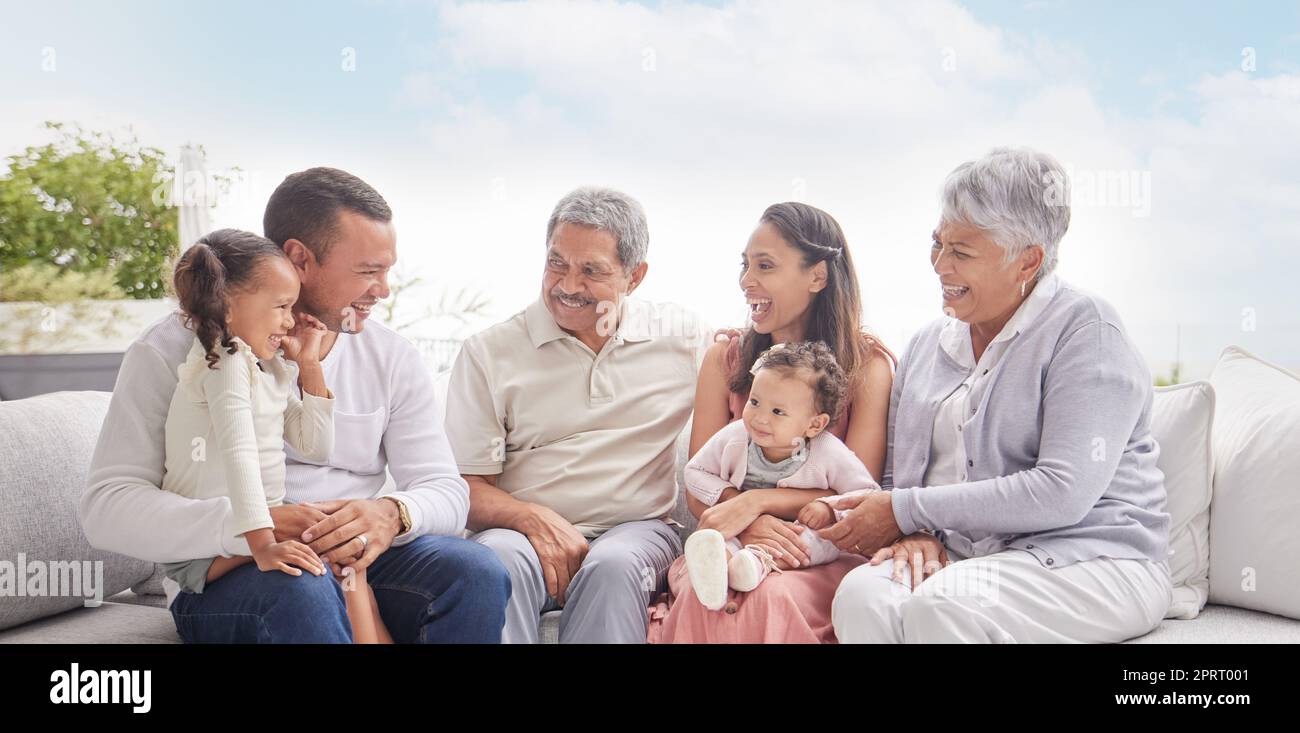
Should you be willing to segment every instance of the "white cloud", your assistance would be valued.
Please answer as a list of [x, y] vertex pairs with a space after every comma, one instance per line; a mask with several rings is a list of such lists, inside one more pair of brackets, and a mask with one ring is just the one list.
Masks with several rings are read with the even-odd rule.
[[[1208, 335], [1192, 357], [1207, 364], [1229, 340], [1252, 342], [1236, 329], [1239, 297], [1215, 298], [1226, 266], [1242, 278], [1237, 288], [1276, 309], [1279, 296], [1266, 294], [1270, 269], [1249, 260], [1268, 246], [1244, 233], [1260, 224], [1241, 217], [1278, 216], [1295, 206], [1294, 164], [1300, 145], [1291, 139], [1299, 112], [1293, 80], [1208, 77], [1196, 88], [1203, 116], [1193, 123], [1169, 117], [1127, 117], [1101, 107], [1087, 83], [1067, 69], [1084, 64], [1078, 49], [1043, 38], [1017, 39], [979, 22], [952, 3], [886, 4], [729, 3], [720, 7], [538, 2], [441, 6], [438, 43], [429, 50], [449, 105], [429, 107], [429, 148], [412, 154], [431, 171], [424, 187], [450, 216], [427, 228], [428, 262], [491, 275], [481, 280], [514, 295], [501, 314], [524, 304], [535, 289], [542, 227], [552, 202], [574, 185], [596, 182], [622, 187], [642, 199], [652, 220], [651, 269], [644, 294], [693, 304], [715, 322], [739, 322], [744, 314], [733, 279], [738, 254], [764, 205], [797, 197], [828, 210], [845, 226], [862, 275], [869, 318], [895, 346], [938, 311], [937, 297], [925, 250], [941, 179], [953, 166], [998, 144], [1027, 144], [1050, 151], [1085, 179], [1128, 172], [1151, 181], [1150, 217], [1135, 218], [1136, 201], [1077, 207], [1062, 253], [1062, 274], [1116, 303], [1158, 372], [1173, 358], [1173, 324]], [[513, 96], [474, 86], [504, 76], [522, 79], [526, 92]], [[1295, 234], [1295, 218], [1267, 226], [1276, 238]], [[1274, 357], [1300, 362], [1295, 349]], [[1294, 251], [1274, 253], [1294, 265]]]
[[[1194, 118], [1175, 117], [1158, 103], [1139, 115], [1100, 103], [1088, 69], [1107, 60], [1088, 58], [1076, 45], [1039, 35], [1024, 39], [987, 24], [952, 2], [888, 3], [727, 2], [719, 7], [535, 0], [508, 4], [439, 4], [432, 45], [402, 50], [420, 63], [394, 84], [391, 113], [417, 119], [418, 135], [386, 145], [358, 134], [333, 138], [307, 120], [293, 137], [257, 121], [204, 117], [154, 101], [119, 110], [113, 116], [159, 133], [159, 144], [180, 145], [183, 134], [204, 141], [216, 166], [252, 163], [261, 183], [239, 204], [222, 208], [213, 224], [258, 229], [264, 196], [289, 171], [324, 162], [351, 170], [380, 188], [396, 211], [402, 261], [429, 279], [490, 289], [500, 318], [525, 305], [538, 286], [544, 223], [555, 200], [574, 186], [593, 182], [623, 188], [644, 201], [653, 237], [645, 296], [690, 304], [715, 323], [741, 323], [745, 312], [734, 279], [739, 252], [764, 206], [795, 197], [828, 210], [844, 225], [861, 273], [869, 320], [894, 347], [938, 312], [937, 289], [925, 255], [940, 183], [951, 167], [998, 144], [1022, 144], [1047, 149], [1082, 177], [1128, 172], [1150, 174], [1150, 216], [1134, 218], [1134, 205], [1077, 206], [1062, 252], [1062, 274], [1115, 303], [1157, 371], [1168, 370], [1175, 324], [1184, 323], [1184, 353], [1202, 374], [1222, 346], [1237, 341], [1283, 363], [1300, 364], [1296, 298], [1282, 287], [1300, 262], [1300, 192], [1294, 172], [1300, 164], [1300, 75], [1209, 74], [1191, 89], [1162, 89], [1158, 76], [1145, 75], [1153, 94], [1194, 100]], [[24, 116], [75, 118], [93, 102], [34, 99], [0, 122], [5, 140]], [[1240, 330], [1244, 308], [1258, 310], [1259, 332]]]

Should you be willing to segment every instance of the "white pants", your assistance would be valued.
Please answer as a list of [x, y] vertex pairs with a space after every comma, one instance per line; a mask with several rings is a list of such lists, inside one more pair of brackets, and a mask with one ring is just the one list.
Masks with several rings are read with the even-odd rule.
[[1160, 623], [1171, 602], [1171, 584], [1167, 568], [1149, 561], [1100, 558], [1055, 569], [1046, 568], [1028, 552], [1013, 549], [982, 557], [957, 560], [923, 582], [913, 593], [910, 589], [910, 568], [904, 570], [902, 585], [891, 580], [893, 561], [857, 567], [842, 580], [833, 602], [832, 622], [840, 643], [1112, 643], [1146, 634]]

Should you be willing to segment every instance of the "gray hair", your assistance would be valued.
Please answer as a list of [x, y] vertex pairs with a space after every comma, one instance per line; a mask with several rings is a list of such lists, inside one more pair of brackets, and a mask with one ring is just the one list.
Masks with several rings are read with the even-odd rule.
[[562, 222], [594, 227], [612, 234], [616, 237], [618, 256], [626, 272], [630, 272], [645, 261], [648, 248], [648, 227], [644, 211], [639, 202], [628, 195], [612, 189], [595, 187], [582, 187], [569, 193], [558, 202], [551, 215], [547, 225], [546, 240], [549, 245], [555, 229]]
[[1050, 155], [1028, 148], [998, 147], [981, 158], [961, 164], [948, 175], [943, 186], [941, 221], [969, 225], [988, 232], [1005, 251], [1005, 262], [1009, 263], [1032, 245], [1043, 246], [1045, 257], [1036, 277], [1040, 279], [1057, 267], [1059, 243], [1067, 231], [1070, 219], [1070, 195], [1068, 178], [1063, 167]]

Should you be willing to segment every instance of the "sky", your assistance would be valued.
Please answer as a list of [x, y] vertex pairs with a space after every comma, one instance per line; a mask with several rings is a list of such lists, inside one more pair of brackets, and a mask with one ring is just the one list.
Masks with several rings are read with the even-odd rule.
[[210, 170], [239, 169], [236, 186], [218, 202], [211, 223], [259, 231], [264, 200], [286, 174], [319, 164], [345, 168], [375, 185], [395, 209], [401, 275], [425, 281], [401, 296], [402, 313], [414, 315], [448, 289], [471, 288], [491, 298], [486, 316], [466, 325], [439, 320], [414, 327], [410, 335], [461, 336], [521, 310], [539, 291], [546, 219], [558, 198], [579, 185], [608, 185], [637, 196], [647, 210], [651, 234], [649, 274], [638, 295], [689, 306], [714, 325], [742, 325], [747, 311], [737, 283], [739, 255], [763, 208], [778, 201], [802, 200], [830, 212], [843, 225], [862, 281], [866, 323], [898, 350], [922, 324], [941, 316], [940, 290], [927, 256], [943, 178], [952, 168], [998, 145], [1027, 145], [1052, 153], [1069, 169], [1074, 187], [1072, 223], [1060, 249], [1060, 276], [1114, 304], [1154, 374], [1166, 374], [1178, 359], [1185, 378], [1206, 377], [1222, 348], [1235, 343], [1285, 367], [1300, 368], [1300, 2], [1206, 3], [1043, 0], [984, 2], [561, 2], [467, 3], [416, 1], [252, 3], [234, 0], [220, 4], [5, 2], [0, 38], [0, 157], [46, 140], [45, 119], [134, 134], [171, 153], [187, 142], [204, 145]]

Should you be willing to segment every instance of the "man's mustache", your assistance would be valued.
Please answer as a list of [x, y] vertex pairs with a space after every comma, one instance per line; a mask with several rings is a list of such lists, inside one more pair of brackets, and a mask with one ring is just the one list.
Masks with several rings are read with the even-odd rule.
[[562, 298], [573, 301], [574, 300], [580, 300], [586, 303], [592, 303], [596, 300], [587, 296], [581, 295], [569, 294], [559, 290], [553, 289], [550, 293], [551, 296], [557, 298]]

